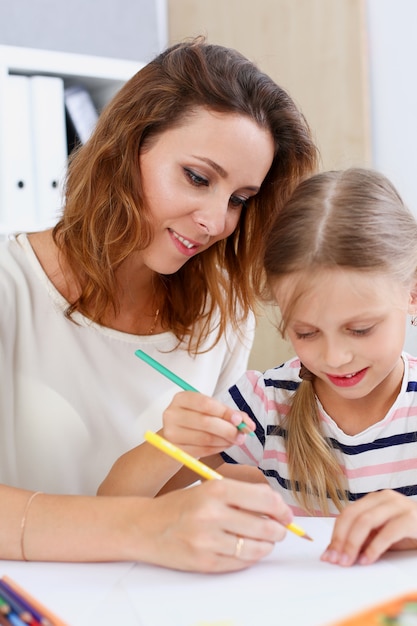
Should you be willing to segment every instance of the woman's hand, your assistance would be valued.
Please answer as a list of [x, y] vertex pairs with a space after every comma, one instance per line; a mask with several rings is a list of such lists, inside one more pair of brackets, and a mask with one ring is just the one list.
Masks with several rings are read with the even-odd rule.
[[285, 527], [292, 519], [293, 515], [280, 496], [267, 485], [255, 485], [227, 479], [206, 482], [198, 486], [164, 495], [148, 501], [146, 511], [142, 513], [138, 529], [141, 535], [139, 559], [143, 561], [187, 571], [214, 572], [224, 572], [244, 569], [266, 556], [273, 550], [275, 542], [280, 541], [285, 537], [287, 531]]
[[[255, 428], [253, 421], [244, 413], [226, 406], [214, 398], [196, 392], [184, 391], [176, 394], [168, 407], [163, 414], [163, 427], [161, 434], [168, 440], [196, 457], [203, 457], [212, 455], [220, 452], [232, 445], [242, 445], [247, 433], [252, 432]], [[243, 422], [247, 425], [244, 429], [236, 428]]]
[[358, 501], [347, 506], [336, 520], [330, 544], [322, 556], [321, 560], [345, 566], [349, 566], [356, 562], [363, 565], [373, 563], [384, 553], [389, 549], [400, 550], [417, 549], [417, 502], [392, 490], [385, 490], [378, 492], [370, 493]]

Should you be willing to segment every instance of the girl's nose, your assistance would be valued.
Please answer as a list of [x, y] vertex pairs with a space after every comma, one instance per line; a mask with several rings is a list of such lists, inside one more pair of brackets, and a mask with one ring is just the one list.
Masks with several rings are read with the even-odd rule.
[[347, 343], [343, 341], [338, 341], [332, 340], [327, 342], [324, 348], [324, 359], [326, 364], [332, 368], [336, 369], [348, 363], [352, 360], [352, 354], [350, 349]]

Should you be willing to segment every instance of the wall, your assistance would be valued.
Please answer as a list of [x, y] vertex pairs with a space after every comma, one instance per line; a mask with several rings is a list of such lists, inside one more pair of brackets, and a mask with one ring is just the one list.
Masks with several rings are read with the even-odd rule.
[[166, 4], [164, 0], [73, 0], [0, 0], [0, 44], [36, 48], [143, 61], [149, 60], [166, 45]]
[[[415, 31], [417, 23], [417, 3], [413, 0], [368, 0], [369, 45], [373, 158], [374, 166], [385, 174], [393, 181], [404, 200], [417, 216], [417, 82], [415, 76], [415, 68], [417, 56], [417, 40]], [[413, 354], [417, 354], [417, 329], [408, 325], [405, 348]]]
[[[171, 43], [190, 36], [205, 34], [211, 42], [235, 47], [255, 62], [289, 92], [303, 111], [311, 126], [322, 156], [322, 167], [326, 169], [357, 165], [371, 165], [369, 116], [367, 44], [366, 39], [365, 0], [263, 0], [209, 0], [168, 0], [169, 39]], [[260, 320], [250, 361], [250, 367], [264, 369], [286, 359], [292, 352], [288, 343], [280, 340], [269, 318], [272, 312], [268, 309]]]

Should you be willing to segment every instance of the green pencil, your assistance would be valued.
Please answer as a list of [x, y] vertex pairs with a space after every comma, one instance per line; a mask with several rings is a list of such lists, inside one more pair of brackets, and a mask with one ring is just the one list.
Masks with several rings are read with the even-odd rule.
[[[170, 370], [160, 363], [141, 350], [136, 350], [135, 355], [152, 367], [157, 371], [163, 375], [176, 384], [184, 390], [193, 391], [198, 392], [198, 390], [194, 387], [175, 374]], [[248, 426], [242, 421], [237, 427], [238, 430], [242, 430]], [[254, 436], [254, 433], [252, 431], [248, 431], [249, 436]]]

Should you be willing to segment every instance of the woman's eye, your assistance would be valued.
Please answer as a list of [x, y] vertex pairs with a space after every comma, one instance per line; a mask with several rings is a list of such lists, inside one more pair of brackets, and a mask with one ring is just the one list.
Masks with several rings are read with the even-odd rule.
[[230, 197], [230, 204], [234, 207], [235, 207], [246, 209], [247, 208], [249, 199], [236, 196], [235, 197], [234, 195]]
[[185, 173], [187, 177], [193, 185], [198, 186], [207, 186], [209, 185], [209, 181], [205, 178], [199, 175], [192, 170], [188, 168], [184, 168]]

